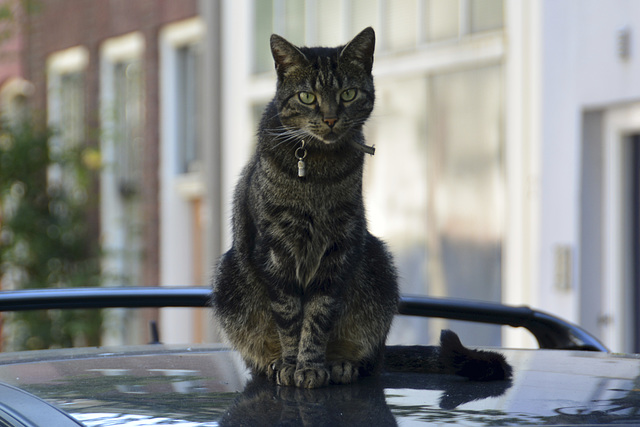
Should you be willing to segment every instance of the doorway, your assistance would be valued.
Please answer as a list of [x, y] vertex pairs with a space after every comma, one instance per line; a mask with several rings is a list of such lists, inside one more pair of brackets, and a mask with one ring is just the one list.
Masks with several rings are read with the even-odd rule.
[[602, 149], [603, 189], [602, 200], [602, 270], [600, 290], [601, 300], [599, 316], [600, 335], [606, 345], [614, 351], [633, 352], [640, 352], [640, 104], [630, 104], [605, 111], [603, 118]]
[[632, 291], [632, 305], [631, 316], [633, 320], [632, 328], [633, 332], [633, 353], [640, 353], [640, 132], [626, 137], [625, 148], [627, 152], [624, 178], [626, 189], [625, 217], [626, 243], [625, 269], [626, 281]]

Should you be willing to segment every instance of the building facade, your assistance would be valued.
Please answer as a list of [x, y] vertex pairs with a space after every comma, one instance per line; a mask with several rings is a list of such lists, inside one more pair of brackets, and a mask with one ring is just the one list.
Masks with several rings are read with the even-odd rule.
[[[99, 173], [91, 196], [95, 199], [92, 232], [101, 243], [104, 286], [155, 286], [161, 282], [161, 221], [165, 196], [162, 190], [163, 144], [172, 144], [175, 151], [184, 150], [175, 140], [183, 136], [172, 135], [170, 141], [163, 131], [161, 106], [163, 77], [169, 68], [181, 70], [180, 81], [195, 81], [197, 75], [192, 52], [181, 52], [198, 37], [172, 44], [173, 50], [166, 47], [171, 29], [181, 24], [197, 21], [197, 4], [195, 0], [177, 2], [160, 0], [120, 1], [49, 0], [38, 2], [38, 7], [21, 16], [21, 77], [34, 88], [29, 98], [36, 117], [46, 117], [47, 124], [57, 132], [52, 144], [85, 145], [99, 152]], [[130, 312], [113, 310], [106, 314], [105, 344], [148, 340], [147, 322], [159, 316], [153, 310], [139, 315]], [[195, 99], [182, 99], [181, 112], [195, 109]], [[192, 247], [173, 247], [176, 253], [185, 252]], [[182, 160], [183, 165], [194, 159], [189, 147], [188, 158]], [[175, 284], [194, 284], [185, 280]], [[178, 57], [164, 58], [175, 52]], [[192, 134], [188, 147], [194, 145]]]
[[[390, 244], [400, 270], [402, 292], [435, 296], [462, 297], [536, 307], [580, 324], [617, 351], [637, 351], [639, 323], [637, 178], [638, 104], [640, 100], [640, 51], [637, 2], [631, 1], [473, 0], [331, 1], [236, 0], [222, 2], [221, 59], [221, 121], [220, 224], [228, 224], [228, 208], [234, 183], [253, 146], [255, 130], [262, 107], [273, 95], [275, 84], [268, 43], [271, 31], [302, 45], [334, 45], [346, 42], [365, 26], [373, 26], [377, 35], [375, 67], [377, 107], [365, 128], [369, 144], [376, 144], [376, 155], [367, 160], [365, 194], [370, 229]], [[480, 328], [454, 324], [468, 343], [525, 346], [536, 345], [526, 333], [510, 329]], [[408, 325], [403, 318], [394, 325], [393, 342], [433, 342], [446, 322]], [[229, 246], [229, 228], [222, 228], [222, 249]]]
[[[403, 293], [466, 298], [536, 307], [582, 325], [616, 351], [640, 351], [640, 235], [639, 192], [640, 78], [639, 3], [632, 0], [373, 0], [327, 0], [111, 1], [47, 0], [39, 12], [25, 17], [20, 72], [36, 108], [46, 112], [50, 124], [63, 128], [60, 138], [70, 144], [80, 140], [101, 149], [102, 170], [95, 193], [101, 197], [95, 226], [104, 248], [104, 269], [109, 285], [205, 285], [217, 257], [230, 246], [230, 205], [235, 183], [255, 144], [255, 132], [263, 107], [274, 94], [275, 79], [268, 39], [275, 32], [300, 45], [338, 45], [346, 42], [368, 25], [376, 30], [376, 108], [365, 128], [368, 143], [376, 145], [376, 154], [366, 160], [365, 199], [371, 231], [389, 243], [399, 268]], [[433, 343], [441, 327], [454, 327], [468, 344], [534, 345], [528, 334], [505, 328], [399, 318], [394, 326], [391, 342]], [[160, 316], [164, 342], [196, 342], [212, 339], [209, 314], [166, 310]]]

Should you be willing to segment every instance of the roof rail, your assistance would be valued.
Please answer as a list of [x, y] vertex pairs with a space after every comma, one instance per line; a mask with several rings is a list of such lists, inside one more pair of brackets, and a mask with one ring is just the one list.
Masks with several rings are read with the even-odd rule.
[[[537, 340], [540, 348], [600, 351], [605, 352], [609, 351], [596, 337], [579, 327], [552, 315], [523, 306], [517, 307], [478, 301], [418, 296], [402, 296], [399, 306], [399, 314], [426, 317], [433, 317], [526, 328]], [[211, 289], [207, 287], [94, 287], [92, 288], [57, 288], [4, 291], [0, 292], [0, 311], [13, 311], [59, 309], [145, 308], [178, 307], [208, 307], [212, 296]]]

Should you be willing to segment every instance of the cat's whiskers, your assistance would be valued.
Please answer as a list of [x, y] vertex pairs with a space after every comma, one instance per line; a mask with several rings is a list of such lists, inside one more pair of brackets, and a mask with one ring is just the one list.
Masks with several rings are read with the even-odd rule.
[[273, 149], [277, 148], [282, 145], [292, 143], [293, 146], [296, 146], [301, 141], [309, 136], [307, 132], [303, 130], [299, 129], [292, 129], [281, 126], [283, 127], [272, 129], [266, 130], [266, 133], [275, 136], [275, 139], [280, 141], [271, 148]]

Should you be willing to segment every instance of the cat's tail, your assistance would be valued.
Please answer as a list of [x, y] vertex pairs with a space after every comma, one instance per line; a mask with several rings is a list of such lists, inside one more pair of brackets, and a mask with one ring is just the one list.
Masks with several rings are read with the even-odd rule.
[[442, 330], [440, 338], [440, 346], [387, 346], [384, 359], [384, 369], [388, 371], [426, 373], [456, 374], [475, 381], [485, 381], [508, 380], [512, 375], [512, 368], [508, 363], [503, 355], [497, 352], [471, 349], [463, 346], [459, 338], [452, 330]]

